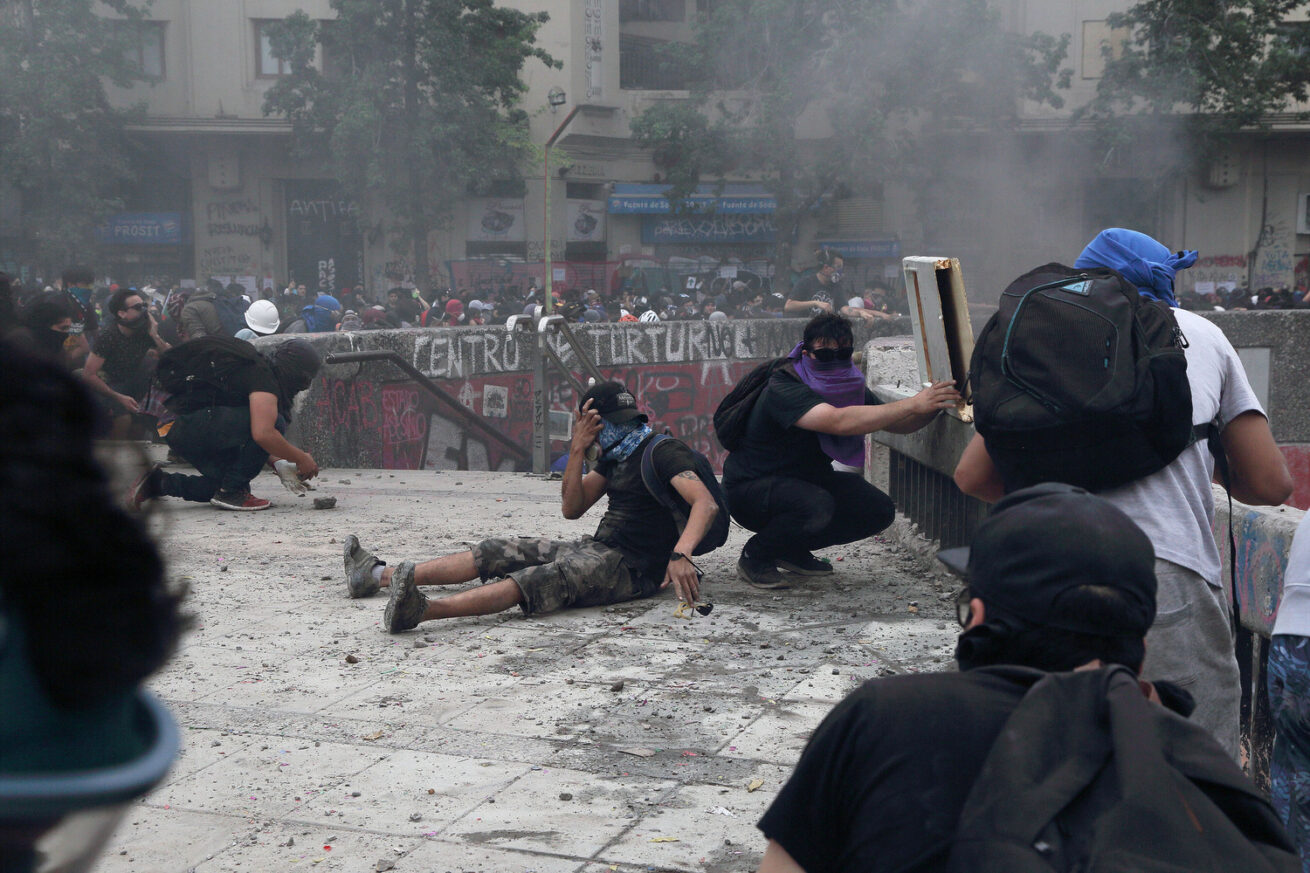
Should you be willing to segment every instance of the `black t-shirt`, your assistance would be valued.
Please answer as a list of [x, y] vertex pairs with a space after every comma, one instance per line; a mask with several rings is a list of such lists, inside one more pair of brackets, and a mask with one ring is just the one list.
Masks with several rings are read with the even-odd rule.
[[74, 335], [88, 334], [88, 339], [99, 330], [99, 321], [94, 305], [88, 304], [84, 306], [71, 291], [67, 290], [62, 292], [65, 298], [64, 302], [68, 305], [72, 312], [72, 328], [69, 334]]
[[95, 337], [92, 352], [105, 360], [101, 371], [105, 382], [119, 391], [132, 390], [144, 386], [132, 383], [144, 383], [141, 365], [148, 352], [156, 346], [147, 329], [124, 335], [115, 323], [111, 323]]
[[[723, 485], [726, 489], [742, 481], [764, 476], [788, 476], [812, 480], [822, 478], [831, 472], [832, 459], [819, 447], [819, 433], [794, 426], [795, 422], [815, 406], [825, 402], [824, 398], [805, 384], [788, 368], [780, 368], [773, 373], [767, 386], [758, 398], [750, 414], [740, 448], [730, 453], [724, 465]], [[881, 401], [866, 388], [865, 405], [878, 405]]]
[[[620, 462], [602, 459], [596, 466], [596, 472], [605, 477], [608, 507], [597, 528], [595, 539], [620, 550], [631, 568], [647, 581], [662, 582], [670, 555], [680, 536], [671, 513], [651, 495], [641, 476], [641, 459], [653, 434], [637, 447], [628, 458]], [[695, 469], [695, 459], [690, 449], [678, 439], [667, 439], [654, 450], [652, 460], [657, 477], [666, 483], [682, 472]]]
[[[815, 300], [827, 303], [833, 306], [833, 311], [840, 311], [840, 283], [824, 283], [819, 280], [816, 274], [810, 274], [797, 281], [793, 286], [787, 299], [805, 301]], [[817, 307], [810, 307], [811, 316], [820, 314], [822, 310]]]
[[990, 667], [957, 673], [907, 675], [869, 681], [843, 700], [816, 729], [793, 773], [757, 826], [772, 840], [776, 840], [807, 873], [929, 873], [943, 869], [963, 804], [1000, 730], [1040, 672], [1018, 668]]

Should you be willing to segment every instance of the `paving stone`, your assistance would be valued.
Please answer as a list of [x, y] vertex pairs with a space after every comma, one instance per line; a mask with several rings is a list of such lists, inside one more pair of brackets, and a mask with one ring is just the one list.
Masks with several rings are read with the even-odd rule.
[[[384, 859], [399, 873], [441, 870], [548, 873], [753, 870], [765, 845], [754, 823], [785, 781], [810, 732], [843, 694], [881, 672], [948, 668], [955, 637], [952, 612], [890, 542], [873, 541], [820, 554], [845, 557], [833, 578], [799, 580], [791, 591], [759, 592], [735, 579], [735, 560], [748, 533], [734, 528], [726, 546], [701, 560], [714, 613], [688, 621], [677, 619], [669, 592], [638, 602], [531, 618], [518, 612], [432, 623], [393, 637], [380, 628], [386, 596], [350, 600], [341, 581], [340, 543], [349, 532], [390, 562], [420, 560], [462, 549], [488, 535], [578, 536], [594, 532], [599, 506], [585, 521], [564, 521], [558, 510], [558, 483], [510, 473], [450, 474], [348, 471], [353, 483], [330, 514], [285, 496], [272, 474], [257, 478], [253, 490], [278, 504], [272, 512], [234, 515], [169, 500], [149, 522], [161, 535], [171, 574], [189, 579], [188, 609], [200, 619], [177, 656], [149, 685], [168, 704], [184, 733], [184, 752], [163, 786], [129, 811], [96, 872], [218, 873], [289, 869], [371, 871]], [[651, 749], [650, 758], [623, 754], [623, 748]], [[427, 590], [440, 597], [474, 584]], [[920, 601], [919, 616], [904, 612], [907, 600]]]

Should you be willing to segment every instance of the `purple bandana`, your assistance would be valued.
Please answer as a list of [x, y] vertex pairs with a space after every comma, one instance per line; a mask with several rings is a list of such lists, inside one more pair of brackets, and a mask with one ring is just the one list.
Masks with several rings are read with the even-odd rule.
[[[803, 341], [794, 347], [788, 356], [802, 382], [818, 394], [829, 404], [839, 408], [864, 404], [865, 377], [853, 362], [835, 362], [826, 365], [802, 355]], [[865, 460], [865, 439], [863, 435], [842, 436], [818, 433], [819, 445], [826, 455], [842, 464], [862, 468]]]

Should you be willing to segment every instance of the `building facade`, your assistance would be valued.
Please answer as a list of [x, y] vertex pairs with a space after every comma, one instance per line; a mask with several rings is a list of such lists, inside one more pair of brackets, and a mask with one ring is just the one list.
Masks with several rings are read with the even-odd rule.
[[[1071, 112], [1092, 96], [1104, 62], [1100, 46], [1116, 39], [1104, 22], [1125, 0], [998, 0], [1005, 25], [1015, 31], [1069, 34], [1073, 83], [1061, 110], [1024, 104], [1012, 134], [962, 139], [948, 185], [950, 208], [925, 208], [925, 197], [890, 182], [881, 196], [836, 200], [803, 224], [791, 264], [774, 265], [773, 197], [758, 184], [730, 179], [713, 216], [669, 215], [659, 165], [631, 140], [630, 121], [655, 101], [686, 99], [688, 82], [657, 60], [659, 44], [686, 38], [704, 0], [511, 0], [524, 10], [550, 6], [538, 43], [564, 64], [559, 70], [532, 61], [524, 69], [532, 139], [539, 144], [559, 132], [548, 166], [523, 167], [525, 184], [498, 197], [469, 198], [452, 206], [452, 221], [431, 235], [428, 256], [435, 283], [472, 291], [487, 286], [542, 284], [548, 248], [554, 281], [567, 287], [601, 287], [624, 278], [642, 288], [674, 290], [691, 273], [758, 278], [807, 266], [805, 254], [822, 243], [848, 255], [848, 284], [896, 275], [901, 254], [937, 254], [961, 257], [974, 299], [992, 300], [1006, 280], [1037, 262], [1071, 259], [1096, 228], [1131, 223], [1179, 247], [1201, 249], [1202, 259], [1183, 282], [1275, 286], [1302, 282], [1310, 245], [1310, 127], [1288, 112], [1191, 177], [1162, 184], [1156, 174], [1179, 144], [1150, 142], [1122, 154], [1097, 154], [1087, 133], [1071, 127]], [[145, 101], [147, 119], [136, 127], [156, 157], [122, 214], [112, 217], [94, 242], [105, 270], [120, 279], [229, 277], [257, 287], [303, 282], [326, 290], [361, 283], [377, 294], [412, 274], [413, 266], [374, 231], [385, 204], [358, 204], [340, 196], [325, 172], [291, 158], [289, 123], [261, 112], [265, 92], [287, 69], [272, 55], [264, 27], [298, 9], [322, 20], [333, 16], [328, 0], [155, 0], [140, 51], [152, 82], [110, 95], [121, 104]]]

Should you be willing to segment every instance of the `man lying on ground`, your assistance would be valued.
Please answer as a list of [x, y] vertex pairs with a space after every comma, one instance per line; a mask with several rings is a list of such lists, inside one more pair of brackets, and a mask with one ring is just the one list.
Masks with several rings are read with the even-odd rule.
[[[428, 620], [498, 613], [517, 605], [529, 616], [566, 608], [605, 605], [647, 597], [672, 583], [679, 599], [695, 604], [701, 591], [698, 572], [690, 558], [718, 512], [717, 503], [696, 472], [694, 455], [682, 442], [668, 438], [653, 449], [652, 459], [658, 479], [668, 482], [687, 507], [686, 524], [680, 532], [671, 511], [656, 500], [642, 480], [641, 458], [654, 434], [632, 396], [620, 382], [605, 382], [592, 387], [583, 397], [562, 482], [562, 513], [567, 520], [579, 518], [604, 495], [610, 501], [594, 535], [569, 542], [544, 538], [494, 538], [481, 541], [470, 550], [419, 563], [403, 562], [391, 568], [361, 546], [354, 535], [345, 537], [344, 562], [348, 592], [354, 598], [369, 596], [385, 586], [391, 590], [384, 621], [389, 633], [399, 633]], [[484, 585], [431, 601], [417, 586], [462, 584], [476, 579]], [[592, 472], [582, 474], [586, 452], [594, 443], [602, 450]]]

